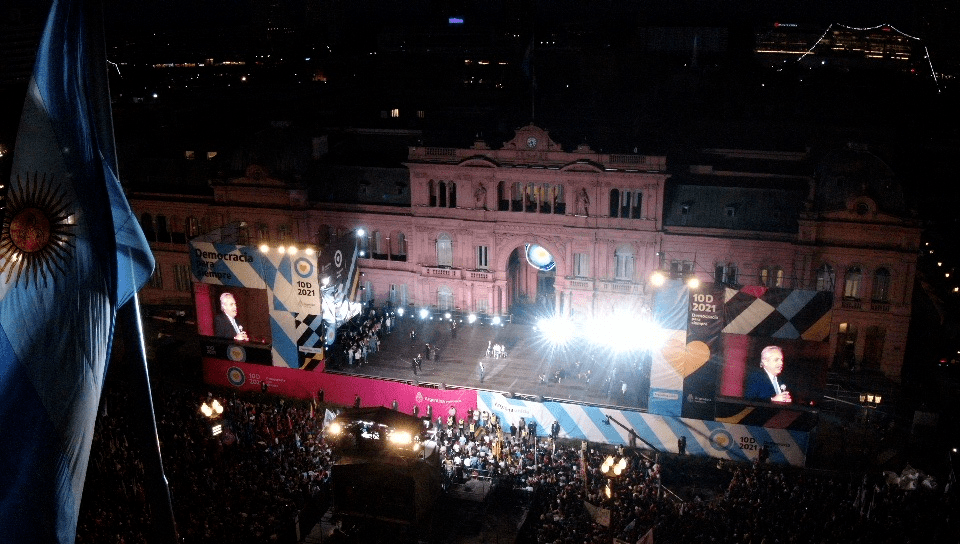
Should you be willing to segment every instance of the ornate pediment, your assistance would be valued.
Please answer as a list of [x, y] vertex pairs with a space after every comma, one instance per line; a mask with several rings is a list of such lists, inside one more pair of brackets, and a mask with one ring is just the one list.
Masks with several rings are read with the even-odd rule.
[[550, 139], [548, 131], [531, 124], [517, 130], [513, 139], [504, 143], [503, 149], [516, 150], [536, 151], [540, 152], [547, 151], [562, 151], [560, 145]]

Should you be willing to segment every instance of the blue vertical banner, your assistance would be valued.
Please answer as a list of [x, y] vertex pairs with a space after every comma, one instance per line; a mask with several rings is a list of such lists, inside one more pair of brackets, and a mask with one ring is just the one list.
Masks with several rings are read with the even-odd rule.
[[0, 477], [0, 537], [9, 542], [73, 542], [96, 416], [111, 347], [116, 310], [131, 298], [153, 273], [154, 259], [118, 181], [100, 11], [91, 9], [84, 0], [54, 0], [45, 28], [24, 105], [15, 148], [0, 241], [0, 456], [5, 462]]
[[651, 358], [651, 367], [650, 390], [648, 402], [649, 413], [671, 416], [680, 416], [682, 407], [684, 361], [686, 352], [686, 339], [689, 310], [689, 290], [683, 282], [678, 280], [669, 280], [654, 293], [654, 319], [664, 332], [666, 339], [662, 349], [654, 351]]
[[723, 365], [723, 344], [720, 332], [724, 326], [723, 315], [724, 286], [711, 283], [702, 283], [698, 289], [691, 290], [690, 297], [686, 352], [684, 358], [683, 407], [682, 414], [684, 418], [713, 419], [715, 414], [716, 385], [720, 371]]

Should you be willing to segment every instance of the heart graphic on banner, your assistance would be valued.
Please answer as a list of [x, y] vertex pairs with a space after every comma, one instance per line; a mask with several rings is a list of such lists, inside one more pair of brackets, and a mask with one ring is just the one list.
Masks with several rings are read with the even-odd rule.
[[684, 343], [684, 335], [680, 334], [671, 336], [664, 345], [662, 352], [664, 358], [671, 366], [676, 373], [686, 378], [701, 368], [710, 359], [710, 350], [708, 345], [701, 341], [695, 341], [688, 344]]

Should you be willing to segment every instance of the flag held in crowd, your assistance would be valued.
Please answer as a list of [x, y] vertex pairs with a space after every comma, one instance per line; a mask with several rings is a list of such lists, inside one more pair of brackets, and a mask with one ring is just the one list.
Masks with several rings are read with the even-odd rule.
[[43, 34], [25, 100], [13, 158], [0, 241], [0, 456], [6, 462], [0, 477], [0, 536], [10, 542], [73, 542], [98, 406], [110, 351], [117, 308], [129, 300], [151, 275], [155, 263], [140, 227], [130, 209], [118, 181], [99, 3], [82, 0], [54, 0]]

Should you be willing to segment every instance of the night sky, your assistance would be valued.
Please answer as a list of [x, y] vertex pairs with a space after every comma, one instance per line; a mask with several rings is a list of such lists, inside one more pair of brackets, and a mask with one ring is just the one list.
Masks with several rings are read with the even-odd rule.
[[[603, 1], [543, 0], [536, 5], [537, 17], [545, 24], [567, 21], [608, 20], [635, 20], [639, 24], [748, 24], [777, 21], [784, 22], [826, 24], [837, 22], [850, 26], [873, 26], [890, 23], [909, 33], [915, 21], [912, 2], [889, 0], [866, 1], [794, 0], [755, 1], [707, 0], [607, 0]], [[109, 28], [131, 33], [198, 28], [222, 28], [242, 24], [250, 20], [251, 8], [257, 0], [168, 0], [149, 2], [131, 2], [127, 0], [103, 0]], [[386, 22], [422, 23], [425, 18], [460, 13], [469, 21], [488, 16], [497, 8], [490, 8], [495, 2], [475, 0], [367, 0], [351, 1], [341, 0], [352, 22], [376, 25]], [[50, 0], [6, 0], [3, 4], [30, 12], [44, 12]], [[283, 4], [294, 12], [301, 9], [307, 0], [282, 0]]]

